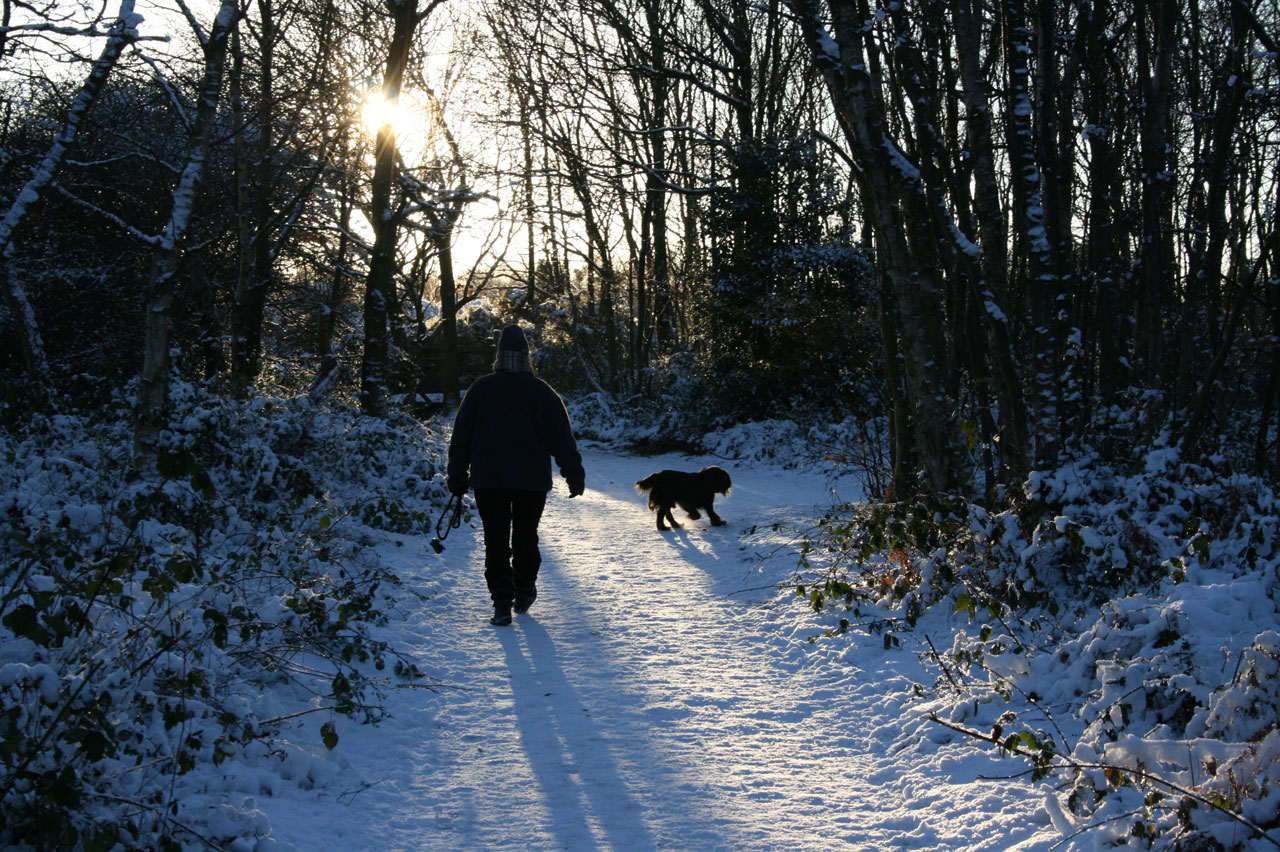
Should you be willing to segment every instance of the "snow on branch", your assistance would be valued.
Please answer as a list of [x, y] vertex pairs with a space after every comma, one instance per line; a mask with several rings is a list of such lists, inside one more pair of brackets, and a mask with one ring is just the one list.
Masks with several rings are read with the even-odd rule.
[[[31, 177], [15, 197], [0, 223], [0, 258], [7, 262], [13, 251], [12, 236], [33, 203], [39, 199], [42, 190], [51, 183], [56, 172], [77, 135], [81, 124], [104, 88], [108, 77], [124, 49], [137, 38], [137, 26], [142, 18], [134, 12], [134, 0], [122, 0], [120, 10], [108, 41], [76, 95], [61, 128], [45, 156]], [[13, 315], [22, 317], [24, 354], [32, 377], [40, 384], [47, 384], [49, 369], [34, 311], [17, 277], [11, 277], [3, 295]]]
[[633, 168], [638, 172], [655, 179], [667, 190], [677, 194], [688, 196], [697, 196], [706, 195], [713, 191], [711, 188], [701, 189], [686, 187], [671, 181], [664, 172], [641, 162], [627, 158], [621, 158], [618, 163]]
[[133, 53], [145, 63], [152, 67], [155, 74], [155, 80], [165, 92], [175, 111], [181, 125], [186, 132], [190, 133], [192, 122], [188, 112], [187, 105], [171, 84], [163, 71], [158, 65], [153, 58], [140, 51], [136, 51]]
[[947, 219], [947, 224], [956, 247], [960, 252], [976, 260], [981, 254], [981, 248], [962, 232], [955, 220], [948, 212], [943, 204], [939, 203], [942, 214]]
[[833, 152], [845, 162], [854, 171], [859, 174], [862, 174], [864, 170], [860, 164], [849, 155], [845, 148], [828, 135], [819, 129], [815, 129], [810, 132], [819, 140], [823, 142], [829, 146]]
[[822, 54], [822, 57], [833, 63], [839, 63], [841, 59], [841, 53], [839, 45], [828, 32], [823, 24], [820, 21], [815, 23], [815, 31], [817, 44]]
[[[664, 71], [665, 76], [686, 82], [703, 92], [722, 102], [734, 107], [740, 107], [745, 105], [743, 99], [722, 91], [712, 84], [707, 82], [699, 76], [683, 70], [671, 67], [667, 67]], [[706, 63], [714, 69], [730, 74], [730, 70], [717, 63]]]
[[[111, 31], [103, 32], [95, 26], [81, 27], [74, 27], [45, 22], [36, 23], [0, 26], [0, 36], [35, 33], [72, 37], [98, 37], [109, 36]], [[141, 16], [137, 14], [136, 18], [141, 22]]]
[[887, 134], [882, 134], [882, 141], [884, 148], [888, 154], [890, 163], [902, 178], [918, 188], [922, 185], [922, 176], [919, 169], [905, 154]]
[[34, 174], [16, 197], [0, 224], [0, 253], [8, 253], [13, 231], [24, 217], [30, 204], [39, 198], [40, 191], [51, 182], [54, 172], [61, 165], [67, 150], [76, 138], [81, 124], [105, 85], [107, 77], [125, 47], [136, 38], [136, 26], [141, 17], [133, 12], [134, 0], [123, 0], [118, 18], [112, 29], [112, 35], [77, 94], [60, 131]]
[[136, 239], [152, 247], [160, 245], [159, 237], [145, 233], [113, 213], [76, 195], [58, 183], [53, 183], [51, 188], [65, 198], [109, 222]]

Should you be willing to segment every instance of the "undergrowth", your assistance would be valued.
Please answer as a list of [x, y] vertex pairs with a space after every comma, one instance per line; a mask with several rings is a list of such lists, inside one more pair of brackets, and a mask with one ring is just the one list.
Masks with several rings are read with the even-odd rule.
[[[89, 415], [59, 416], [29, 427], [24, 434], [0, 433], [0, 783], [0, 845], [7, 849], [273, 849], [268, 824], [251, 803], [263, 772], [300, 784], [314, 783], [323, 765], [296, 751], [283, 734], [301, 719], [316, 719], [326, 747], [336, 745], [335, 714], [377, 721], [382, 684], [421, 676], [415, 666], [373, 635], [400, 583], [364, 552], [371, 530], [425, 531], [433, 507], [443, 503], [439, 439], [414, 423], [376, 421], [298, 400], [260, 400], [247, 407], [208, 396], [192, 385], [177, 385], [172, 415], [153, 471], [134, 462], [125, 404]], [[334, 493], [357, 496], [338, 503]]]
[[918, 689], [922, 712], [932, 721], [1029, 763], [1028, 779], [1052, 784], [1048, 806], [1056, 826], [1069, 838], [1091, 833], [1099, 848], [1230, 850], [1280, 847], [1280, 575], [1280, 506], [1267, 483], [1210, 466], [1186, 464], [1167, 448], [1150, 452], [1128, 471], [1087, 456], [1058, 470], [1034, 473], [1003, 505], [988, 509], [951, 496], [930, 496], [909, 502], [848, 504], [833, 508], [803, 547], [801, 595], [812, 609], [840, 611], [840, 634], [852, 625], [884, 635], [886, 647], [928, 615], [946, 620], [953, 640], [939, 649], [926, 634], [926, 660], [937, 673], [936, 683]]

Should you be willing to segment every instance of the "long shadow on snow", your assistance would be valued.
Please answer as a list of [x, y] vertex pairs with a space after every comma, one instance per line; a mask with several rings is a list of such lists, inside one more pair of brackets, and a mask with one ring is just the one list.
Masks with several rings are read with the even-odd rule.
[[719, 597], [725, 597], [742, 591], [753, 583], [750, 576], [755, 563], [754, 557], [743, 547], [743, 532], [733, 523], [718, 527], [704, 526], [706, 521], [692, 521], [681, 518], [682, 528], [663, 532], [648, 532], [649, 535], [660, 535], [679, 553], [684, 561], [702, 571], [709, 578], [712, 591]]
[[[566, 849], [583, 850], [600, 849], [655, 852], [657, 847], [643, 819], [644, 807], [633, 799], [613, 760], [607, 741], [588, 715], [572, 684], [567, 680], [550, 634], [529, 616], [522, 616], [518, 628], [500, 630], [500, 640], [506, 655], [516, 701], [517, 716], [530, 765], [543, 791], [552, 822], [551, 828]], [[596, 835], [603, 835], [603, 843], [596, 840]]]

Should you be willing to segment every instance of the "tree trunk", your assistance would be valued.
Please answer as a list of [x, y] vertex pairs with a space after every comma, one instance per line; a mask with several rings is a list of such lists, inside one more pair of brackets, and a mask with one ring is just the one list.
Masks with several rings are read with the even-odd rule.
[[122, 0], [120, 10], [108, 36], [106, 44], [72, 103], [62, 127], [34, 174], [17, 194], [0, 223], [0, 288], [13, 321], [18, 325], [24, 366], [35, 390], [34, 401], [43, 406], [51, 387], [51, 373], [34, 309], [18, 276], [13, 272], [14, 234], [31, 206], [49, 184], [78, 133], [81, 124], [103, 90], [109, 75], [125, 48], [138, 38], [136, 26], [140, 20], [134, 13], [134, 0]]
[[646, 182], [646, 203], [649, 210], [650, 239], [653, 251], [649, 274], [649, 290], [652, 303], [654, 339], [660, 351], [669, 348], [676, 336], [670, 280], [670, 263], [667, 224], [667, 125], [670, 83], [666, 73], [666, 37], [661, 16], [664, 0], [647, 0], [645, 5], [649, 34], [649, 50], [652, 67], [652, 112], [648, 132], [651, 156]]
[[170, 217], [153, 260], [146, 301], [144, 352], [136, 407], [135, 446], [141, 453], [154, 454], [168, 399], [170, 359], [171, 313], [174, 296], [175, 276], [182, 258], [185, 240], [196, 200], [200, 180], [209, 150], [221, 89], [229, 36], [240, 19], [236, 0], [224, 0], [211, 29], [203, 40], [204, 68], [196, 114], [189, 141], [186, 161], [173, 194]]
[[433, 236], [437, 254], [440, 283], [442, 366], [441, 378], [445, 406], [451, 409], [460, 402], [459, 381], [459, 354], [458, 350], [456, 288], [453, 266], [450, 233]]
[[1176, 272], [1173, 263], [1171, 221], [1173, 194], [1169, 165], [1171, 142], [1169, 134], [1170, 106], [1173, 82], [1172, 56], [1176, 41], [1177, 8], [1174, 0], [1149, 0], [1138, 4], [1138, 67], [1143, 100], [1140, 153], [1143, 175], [1141, 214], [1139, 285], [1136, 308], [1137, 331], [1136, 352], [1142, 374], [1151, 387], [1159, 387], [1166, 372], [1164, 361], [1164, 310], [1171, 297]]
[[[532, 119], [528, 93], [523, 91], [519, 96], [521, 138], [524, 162], [523, 188], [526, 224], [527, 258], [527, 275], [531, 290], [537, 268], [537, 254], [535, 220], [536, 214], [534, 183], [534, 169], [532, 128], [531, 123]], [[545, 123], [545, 112], [543, 118]]]
[[[939, 304], [940, 245], [951, 238], [935, 231], [935, 212], [927, 209], [919, 172], [890, 136], [883, 105], [875, 95], [862, 53], [860, 36], [864, 21], [855, 2], [831, 2], [835, 27], [834, 38], [821, 30], [815, 0], [791, 0], [810, 48], [824, 75], [852, 159], [864, 209], [874, 237], [876, 257], [893, 311], [891, 325], [885, 331], [897, 337], [902, 358], [902, 378], [910, 415], [910, 441], [923, 472], [923, 486], [930, 491], [952, 491], [967, 480], [968, 463], [959, 445], [959, 431], [948, 386], [948, 363]], [[917, 490], [916, 482], [899, 480], [893, 484], [899, 498]]]
[[1076, 310], [1083, 319], [1085, 345], [1097, 353], [1092, 395], [1087, 384], [1084, 393], [1106, 405], [1114, 403], [1131, 378], [1123, 356], [1128, 335], [1120, 297], [1129, 275], [1121, 256], [1117, 217], [1120, 202], [1122, 156], [1116, 143], [1118, 106], [1114, 94], [1118, 75], [1113, 56], [1104, 49], [1103, 35], [1112, 18], [1109, 0], [1097, 0], [1089, 11], [1081, 13], [1077, 39], [1085, 47], [1085, 65], [1089, 70], [1082, 87], [1086, 139], [1089, 151], [1086, 191], [1084, 267], [1088, 276], [1087, 303]]
[[1036, 462], [1053, 465], [1059, 446], [1058, 404], [1060, 399], [1056, 311], [1060, 284], [1054, 260], [1048, 228], [1040, 165], [1035, 146], [1035, 119], [1043, 121], [1048, 117], [1037, 114], [1028, 59], [1034, 47], [1034, 35], [1023, 0], [1001, 0], [1000, 26], [1009, 79], [1005, 109], [1010, 125], [1007, 135], [1012, 181], [1013, 284], [1018, 288], [1010, 298], [1024, 297], [1028, 306], [1033, 339], [1030, 381], [1034, 390], [1029, 394], [1035, 418], [1033, 430], [1037, 437]]
[[1225, 250], [1230, 231], [1228, 207], [1228, 191], [1239, 163], [1237, 137], [1247, 94], [1252, 87], [1243, 57], [1246, 46], [1246, 23], [1234, 5], [1231, 17], [1231, 34], [1220, 69], [1214, 75], [1213, 109], [1209, 113], [1207, 139], [1195, 162], [1194, 184], [1198, 190], [1193, 206], [1190, 226], [1194, 233], [1190, 253], [1185, 295], [1180, 320], [1179, 368], [1174, 386], [1173, 405], [1177, 406], [1194, 396], [1195, 378], [1210, 359], [1217, 344], [1212, 326], [1211, 302], [1219, 295]]
[[[399, 213], [392, 208], [392, 196], [397, 177], [397, 147], [394, 127], [389, 122], [378, 129], [375, 150], [375, 168], [371, 191], [371, 223], [375, 237], [372, 249], [364, 299], [364, 348], [361, 365], [360, 408], [364, 414], [381, 417], [386, 414], [389, 361], [389, 326], [391, 305], [395, 304], [395, 268]], [[387, 6], [393, 16], [394, 28], [381, 92], [389, 105], [398, 104], [411, 46], [413, 33], [421, 19], [417, 10], [417, 0], [388, 0]]]
[[240, 220], [240, 259], [231, 318], [231, 388], [237, 397], [245, 397], [261, 372], [262, 329], [271, 270], [272, 240], [270, 231], [273, 214], [271, 203], [272, 165], [271, 150], [273, 142], [272, 128], [274, 76], [273, 60], [275, 33], [272, 0], [258, 0], [261, 29], [257, 39], [260, 45], [259, 96], [261, 102], [252, 151], [244, 138], [245, 124], [239, 126], [236, 140], [238, 205]]
[[[995, 387], [999, 404], [999, 442], [1001, 462], [1006, 480], [1016, 480], [1028, 471], [1030, 453], [1030, 439], [1021, 377], [1017, 366], [1006, 311], [1000, 306], [1008, 304], [1008, 272], [1007, 225], [996, 168], [996, 158], [991, 116], [992, 106], [990, 88], [982, 72], [980, 18], [968, 0], [953, 0], [952, 4], [962, 87], [968, 126], [968, 147], [973, 165], [974, 206], [980, 252], [978, 280], [973, 283], [972, 304], [987, 337], [990, 356], [994, 362]], [[987, 441], [995, 440], [996, 435], [987, 435]]]

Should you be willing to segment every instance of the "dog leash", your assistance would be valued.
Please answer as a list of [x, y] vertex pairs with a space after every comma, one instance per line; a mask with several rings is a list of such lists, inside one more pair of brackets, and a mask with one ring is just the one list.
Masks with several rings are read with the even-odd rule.
[[[458, 494], [450, 497], [437, 521], [435, 526], [436, 536], [430, 541], [430, 545], [437, 554], [442, 553], [444, 549], [443, 541], [447, 538], [450, 531], [460, 526], [462, 513], [462, 495]], [[445, 520], [448, 514], [453, 511], [446, 524]]]

